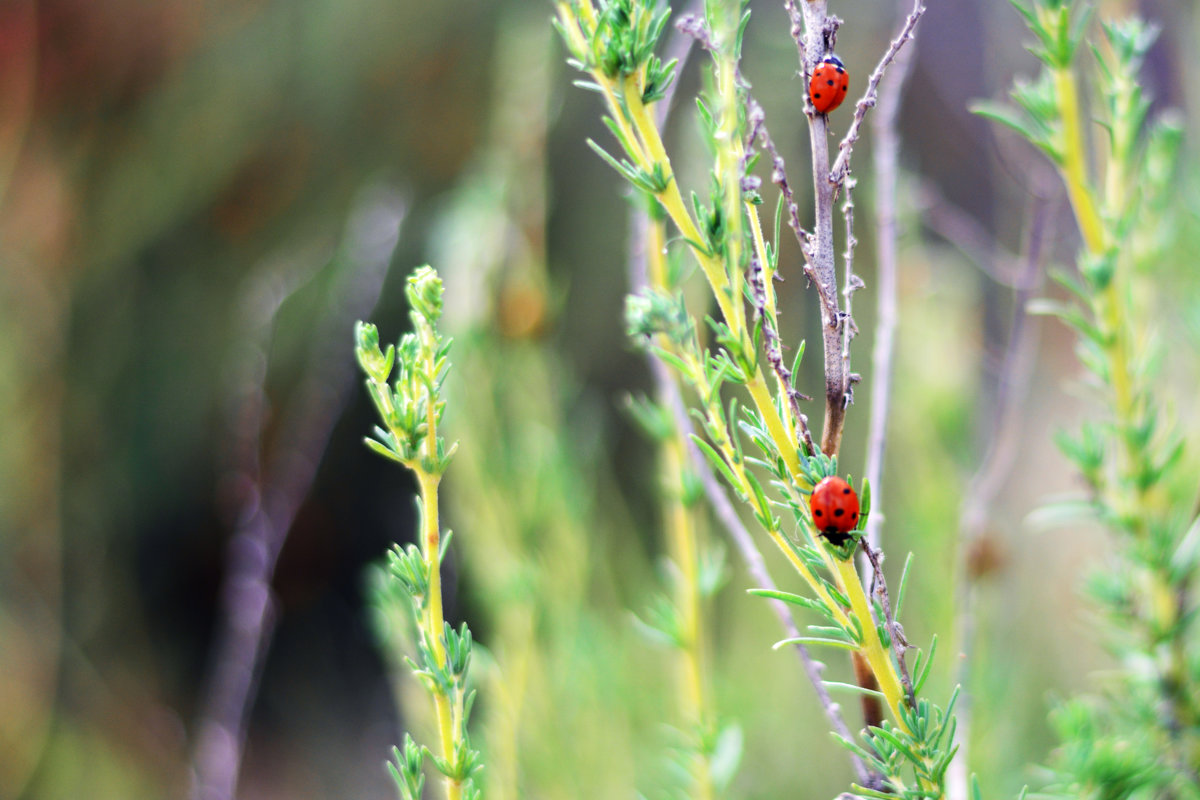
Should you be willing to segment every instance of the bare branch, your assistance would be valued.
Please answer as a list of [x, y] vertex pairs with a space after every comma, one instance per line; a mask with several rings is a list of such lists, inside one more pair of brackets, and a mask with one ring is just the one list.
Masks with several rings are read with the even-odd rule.
[[[882, 521], [882, 478], [892, 383], [892, 366], [897, 318], [897, 220], [896, 205], [899, 152], [897, 119], [906, 81], [915, 51], [911, 47], [900, 51], [880, 90], [877, 110], [872, 119], [876, 217], [876, 272], [875, 289], [877, 305], [870, 391], [870, 409], [865, 476], [871, 487], [873, 512], [867, 521], [866, 540], [875, 549], [880, 549], [880, 529]], [[859, 570], [865, 576], [869, 571], [869, 564], [864, 561]]]
[[999, 245], [992, 234], [970, 214], [946, 198], [932, 181], [925, 181], [919, 187], [917, 197], [922, 212], [921, 217], [923, 224], [959, 250], [991, 279], [998, 284], [1010, 289], [1019, 289], [1020, 276], [1025, 272], [1022, 260]]
[[845, 192], [843, 207], [843, 212], [845, 223], [845, 235], [843, 294], [845, 309], [841, 322], [842, 332], [842, 354], [844, 387], [843, 394], [843, 402], [846, 407], [853, 403], [853, 384], [859, 381], [861, 377], [850, 371], [850, 344], [859, 331], [852, 315], [852, 296], [858, 290], [866, 285], [853, 271], [853, 256], [857, 240], [854, 234], [854, 205], [852, 197], [852, 191], [856, 184], [855, 178], [848, 178], [844, 184]]
[[[826, 398], [821, 447], [826, 454], [835, 455], [840, 447], [845, 410], [845, 381], [841, 351], [842, 315], [837, 304], [837, 284], [833, 238], [833, 217], [834, 187], [827, 179], [829, 172], [829, 156], [827, 116], [816, 111], [804, 89], [805, 112], [808, 117], [814, 186], [815, 223], [813, 235], [801, 243], [807, 264], [806, 274], [817, 288], [820, 302]], [[841, 20], [827, 14], [827, 0], [803, 0], [797, 10], [797, 0], [784, 0], [791, 23], [791, 32], [797, 46], [802, 76], [807, 79], [816, 61], [832, 50]]]
[[857, 141], [862, 124], [869, 109], [875, 106], [878, 96], [878, 86], [889, 66], [897, 56], [904, 44], [912, 39], [915, 27], [926, 10], [922, 0], [914, 0], [913, 8], [900, 31], [869, 78], [866, 91], [856, 105], [854, 117], [850, 126], [840, 144], [838, 157], [828, 175], [829, 182], [835, 186], [840, 186], [850, 171], [849, 163], [854, 145]]

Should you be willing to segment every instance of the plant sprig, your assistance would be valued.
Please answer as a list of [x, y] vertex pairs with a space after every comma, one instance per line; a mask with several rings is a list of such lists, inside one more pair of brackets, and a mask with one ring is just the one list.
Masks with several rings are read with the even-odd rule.
[[384, 426], [375, 428], [375, 437], [364, 440], [372, 450], [407, 467], [415, 474], [420, 488], [421, 544], [397, 545], [388, 553], [387, 570], [408, 599], [417, 630], [416, 653], [405, 658], [415, 676], [434, 699], [440, 752], [419, 746], [406, 734], [403, 751], [395, 747], [389, 769], [403, 800], [421, 800], [426, 760], [443, 775], [447, 800], [477, 800], [482, 795], [474, 777], [482, 767], [480, 754], [471, 747], [467, 726], [475, 694], [468, 685], [473, 639], [465, 623], [457, 631], [444, 625], [440, 567], [451, 533], [440, 533], [438, 495], [440, 481], [453, 456], [456, 445], [447, 448], [438, 431], [445, 404], [441, 392], [447, 369], [450, 341], [441, 336], [437, 327], [442, 311], [443, 285], [435, 270], [427, 266], [418, 268], [407, 280], [406, 291], [414, 331], [403, 336], [397, 346], [381, 350], [376, 326], [361, 321], [355, 327], [356, 358], [366, 377], [366, 387]]
[[[1099, 36], [1094, 33], [1090, 3], [1027, 0], [1013, 3], [1036, 38], [1032, 51], [1044, 65], [1038, 79], [1018, 83], [1011, 94], [1017, 107], [981, 103], [977, 111], [1021, 133], [1054, 163], [1067, 189], [1083, 243], [1074, 272], [1054, 275], [1071, 297], [1067, 302], [1043, 300], [1031, 304], [1031, 311], [1055, 315], [1076, 332], [1079, 362], [1091, 375], [1106, 416], [1057, 437], [1061, 449], [1086, 482], [1089, 496], [1073, 510], [1085, 510], [1117, 534], [1119, 561], [1091, 578], [1090, 587], [1111, 625], [1110, 645], [1126, 668], [1102, 699], [1074, 699], [1055, 715], [1064, 743], [1055, 759], [1061, 778], [1056, 788], [1075, 797], [1103, 789], [1105, 796], [1200, 797], [1200, 778], [1195, 767], [1200, 750], [1200, 682], [1193, 625], [1193, 582], [1200, 556], [1187, 542], [1197, 524], [1191, 498], [1176, 493], [1183, 443], [1168, 420], [1154, 371], [1161, 361], [1153, 333], [1152, 300], [1138, 275], [1158, 267], [1157, 231], [1169, 228], [1166, 174], [1170, 172], [1183, 130], [1169, 113], [1152, 121], [1138, 75], [1158, 30], [1138, 18], [1101, 22]], [[1086, 138], [1081, 121], [1089, 110], [1099, 116], [1105, 134]], [[1099, 94], [1087, 105], [1079, 87], [1091, 83]]]

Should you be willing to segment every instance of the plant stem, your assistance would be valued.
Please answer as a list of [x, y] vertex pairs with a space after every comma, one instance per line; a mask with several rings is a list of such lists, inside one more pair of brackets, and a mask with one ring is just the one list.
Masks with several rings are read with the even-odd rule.
[[829, 180], [829, 157], [827, 120], [824, 114], [811, 115], [809, 124], [814, 186], [815, 209], [814, 244], [811, 260], [821, 295], [833, 298], [833, 309], [826, 303], [820, 303], [824, 357], [825, 393], [826, 402], [821, 441], [822, 452], [832, 456], [839, 452], [844, 422], [846, 382], [842, 352], [840, 311], [837, 306], [837, 285], [833, 236], [833, 211], [835, 187]]
[[[874, 141], [873, 156], [875, 177], [877, 265], [875, 287], [877, 298], [876, 327], [873, 349], [865, 478], [871, 485], [873, 512], [867, 520], [866, 540], [873, 548], [880, 549], [880, 529], [883, 516], [882, 483], [892, 382], [892, 367], [898, 311], [897, 292], [897, 217], [896, 206], [899, 142], [896, 123], [914, 49], [910, 46], [897, 55], [894, 65], [880, 94], [872, 126]], [[868, 574], [865, 562], [861, 567], [862, 574]]]
[[1186, 686], [1189, 663], [1179, 622], [1186, 610], [1189, 578], [1174, 574], [1170, 556], [1159, 555], [1152, 522], [1163, 517], [1161, 505], [1142, 477], [1153, 458], [1147, 453], [1148, 443], [1135, 433], [1148, 419], [1145, 396], [1137, 381], [1134, 323], [1130, 293], [1129, 256], [1124, 248], [1116, 249], [1111, 241], [1119, 241], [1134, 172], [1136, 131], [1124, 123], [1134, 114], [1129, 84], [1118, 87], [1104, 178], [1105, 215], [1100, 215], [1087, 173], [1086, 148], [1081, 129], [1077, 82], [1070, 65], [1062, 65], [1052, 71], [1062, 128], [1060, 169], [1089, 258], [1095, 261], [1111, 259], [1109, 279], [1096, 291], [1091, 308], [1101, 335], [1117, 449], [1115, 473], [1100, 479], [1095, 488], [1120, 525], [1132, 536], [1132, 547], [1146, 550], [1131, 557], [1143, 565], [1138, 589], [1147, 604], [1129, 622], [1143, 630], [1145, 653], [1156, 662], [1165, 718], [1162, 723], [1173, 743], [1184, 751], [1181, 763], [1194, 762], [1196, 744], [1180, 742], [1195, 721], [1195, 703]]
[[1104, 228], [1088, 184], [1085, 149], [1080, 121], [1080, 112], [1076, 79], [1074, 74], [1069, 67], [1061, 67], [1054, 70], [1053, 78], [1058, 98], [1062, 129], [1062, 159], [1061, 168], [1068, 193], [1086, 247], [1093, 254], [1101, 254], [1106, 250]]
[[[429, 578], [429, 598], [426, 606], [425, 637], [438, 668], [445, 668], [446, 654], [443, 642], [445, 634], [440, 572], [440, 537], [438, 499], [441, 476], [417, 467], [416, 472], [421, 493], [423, 529], [422, 536], [423, 553]], [[443, 759], [450, 760], [454, 754], [455, 729], [450, 697], [440, 691], [434, 691], [433, 695]], [[448, 800], [458, 800], [462, 791], [461, 783], [447, 776], [446, 782]], [[431, 409], [428, 422], [431, 442], [435, 440], [436, 422]]]
[[[676, 600], [682, 621], [681, 666], [684, 677], [681, 695], [681, 704], [688, 723], [696, 726], [699, 737], [707, 736], [712, 722], [712, 708], [707, 683], [706, 652], [706, 631], [702, 615], [699, 579], [699, 553], [698, 532], [683, 497], [685, 463], [683, 432], [676, 430], [664, 444], [664, 464], [668, 477], [675, 484], [668, 488], [668, 503], [667, 526], [674, 559], [680, 570]], [[704, 755], [696, 759], [693, 772], [695, 795], [699, 800], [711, 800], [713, 793], [709, 758]]]
[[862, 642], [861, 651], [871, 668], [898, 727], [905, 728], [900, 711], [901, 705], [905, 703], [904, 692], [899, 677], [887, 651], [880, 640], [871, 609], [852, 559], [837, 559], [836, 563], [839, 586], [850, 600], [852, 612], [862, 626]]
[[[628, 80], [625, 99], [639, 137], [646, 145], [655, 163], [660, 164], [671, 179], [667, 188], [656, 196], [665, 211], [690, 247], [706, 276], [724, 319], [735, 336], [743, 339], [747, 338], [745, 315], [740, 286], [730, 287], [724, 266], [719, 260], [697, 246], [703, 238], [686, 208], [662, 143], [658, 128], [641, 99], [641, 90], [630, 91]], [[793, 441], [775, 406], [760, 367], [756, 367], [746, 382], [746, 388], [773, 439], [781, 444]], [[801, 470], [798, 452], [794, 446], [780, 448], [790, 473], [799, 485], [806, 488], [810, 485]], [[741, 276], [740, 269], [734, 273]]]

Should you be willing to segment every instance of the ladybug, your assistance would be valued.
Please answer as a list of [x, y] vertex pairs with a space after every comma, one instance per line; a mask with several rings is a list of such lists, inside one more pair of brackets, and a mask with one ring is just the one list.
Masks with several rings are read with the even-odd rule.
[[812, 104], [818, 113], [827, 114], [837, 108], [843, 101], [847, 94], [849, 82], [848, 74], [841, 60], [835, 54], [824, 57], [816, 66], [812, 73], [809, 84], [809, 93]]
[[860, 506], [857, 495], [847, 482], [839, 477], [831, 476], [823, 479], [813, 489], [809, 502], [814, 524], [822, 535], [835, 546], [842, 546], [849, 538], [849, 533], [858, 526]]

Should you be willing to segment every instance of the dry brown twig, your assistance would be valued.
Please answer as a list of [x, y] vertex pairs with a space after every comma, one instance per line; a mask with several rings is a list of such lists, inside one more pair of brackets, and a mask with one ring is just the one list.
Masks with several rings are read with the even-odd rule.
[[[853, 337], [854, 324], [848, 313], [840, 310], [837, 301], [837, 283], [833, 235], [833, 205], [838, 192], [847, 184], [853, 147], [867, 112], [877, 103], [879, 82], [906, 42], [911, 40], [916, 25], [925, 10], [922, 0], [915, 0], [912, 11], [869, 79], [866, 92], [856, 105], [855, 116], [839, 147], [839, 154], [833, 169], [829, 169], [829, 155], [827, 117], [816, 112], [806, 94], [805, 109], [809, 119], [816, 219], [813, 236], [798, 238], [810, 267], [805, 270], [817, 288], [821, 306], [826, 390], [825, 418], [822, 432], [821, 449], [831, 456], [839, 450], [852, 379], [849, 369], [848, 339]], [[841, 20], [828, 14], [827, 0], [814, 0], [797, 4], [796, 0], [784, 0], [791, 24], [791, 32], [798, 48], [802, 74], [806, 77], [820, 58], [832, 51]], [[852, 271], [847, 279], [848, 292], [854, 292]]]
[[[898, 53], [882, 87], [872, 125], [876, 200], [876, 294], [877, 308], [873, 352], [865, 478], [872, 488], [872, 512], [867, 521], [866, 542], [876, 549], [880, 549], [880, 529], [883, 519], [881, 490], [891, 392], [892, 366], [897, 318], [897, 242], [898, 238], [896, 204], [899, 151], [897, 120], [902, 95], [914, 52], [912, 47]], [[864, 575], [869, 574], [869, 565], [864, 561], [860, 571]]]
[[868, 79], [867, 88], [862, 98], [857, 102], [853, 119], [849, 128], [839, 145], [839, 154], [829, 174], [829, 181], [836, 186], [840, 184], [850, 172], [850, 161], [854, 145], [858, 140], [861, 128], [868, 110], [877, 104], [879, 85], [889, 67], [896, 58], [905, 44], [913, 39], [915, 28], [926, 9], [922, 0], [915, 0], [913, 7], [898, 35], [893, 41]]

